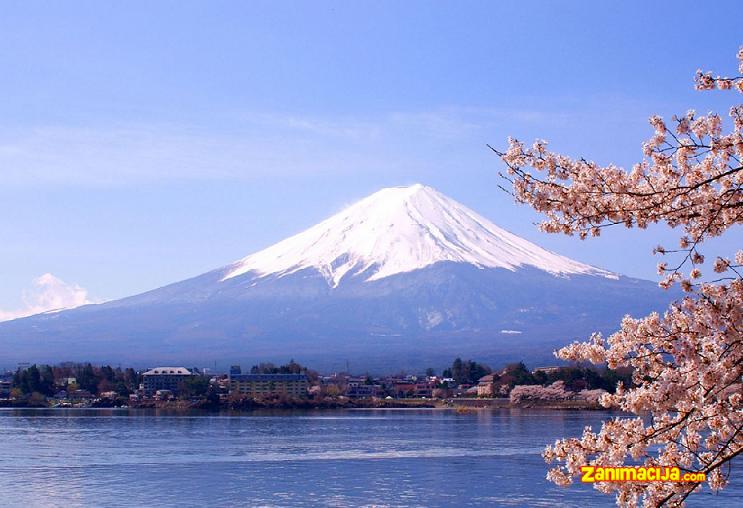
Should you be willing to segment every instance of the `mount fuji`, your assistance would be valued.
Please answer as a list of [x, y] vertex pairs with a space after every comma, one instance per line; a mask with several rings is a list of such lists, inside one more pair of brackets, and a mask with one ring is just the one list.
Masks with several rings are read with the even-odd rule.
[[593, 331], [612, 332], [624, 314], [642, 315], [663, 308], [672, 297], [651, 282], [626, 277], [555, 254], [506, 231], [470, 209], [427, 186], [419, 185], [382, 189], [315, 226], [231, 264], [196, 277], [124, 299], [0, 323], [0, 365], [18, 361], [57, 362], [65, 359], [150, 365], [162, 362], [226, 365], [238, 361], [283, 360], [291, 357], [322, 369], [340, 368], [350, 361], [355, 368], [377, 369], [420, 368], [448, 364], [454, 356], [469, 356], [493, 362], [522, 359], [533, 362], [552, 361], [551, 350]]

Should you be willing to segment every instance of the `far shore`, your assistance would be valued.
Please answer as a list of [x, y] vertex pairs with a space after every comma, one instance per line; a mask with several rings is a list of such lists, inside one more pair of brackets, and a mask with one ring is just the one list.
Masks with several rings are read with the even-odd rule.
[[486, 409], [529, 409], [552, 410], [607, 410], [600, 405], [583, 400], [531, 400], [515, 404], [506, 398], [401, 399], [360, 399], [337, 398], [320, 400], [308, 399], [270, 400], [269, 401], [248, 399], [236, 401], [222, 401], [217, 405], [204, 400], [147, 400], [132, 404], [126, 404], [121, 401], [97, 400], [84, 404], [60, 404], [34, 405], [24, 404], [20, 401], [0, 400], [0, 409], [155, 409], [172, 410], [239, 411], [270, 410], [397, 410], [424, 409], [451, 410], [462, 413]]

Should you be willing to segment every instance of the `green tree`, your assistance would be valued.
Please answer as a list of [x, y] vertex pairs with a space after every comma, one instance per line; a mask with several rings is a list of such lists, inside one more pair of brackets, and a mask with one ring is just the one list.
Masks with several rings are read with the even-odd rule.
[[52, 368], [48, 365], [43, 365], [40, 370], [40, 377], [39, 392], [45, 395], [50, 396], [54, 394], [55, 390], [54, 374]]
[[124, 380], [118, 380], [114, 386], [114, 391], [116, 391], [119, 395], [124, 397], [128, 397], [132, 392], [127, 384]]
[[450, 372], [451, 375], [445, 377], [451, 377], [459, 384], [475, 384], [481, 377], [490, 373], [491, 369], [487, 366], [471, 360], [464, 361], [460, 358], [456, 358], [452, 364], [452, 368], [445, 371], [445, 375]]
[[190, 376], [182, 382], [180, 389], [182, 395], [186, 397], [198, 397], [205, 396], [210, 386], [209, 378], [205, 376]]
[[91, 364], [87, 363], [81, 368], [79, 370], [76, 376], [79, 387], [92, 393], [96, 393], [97, 387], [99, 382], [97, 378], [94, 370]]

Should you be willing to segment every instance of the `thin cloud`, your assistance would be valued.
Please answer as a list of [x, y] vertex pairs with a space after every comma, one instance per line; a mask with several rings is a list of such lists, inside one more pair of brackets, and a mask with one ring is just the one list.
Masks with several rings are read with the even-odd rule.
[[46, 312], [73, 308], [96, 302], [89, 299], [87, 290], [75, 284], [69, 284], [50, 273], [46, 273], [32, 280], [31, 288], [23, 291], [22, 297], [23, 307], [16, 310], [0, 310], [0, 321], [7, 321]]
[[[448, 152], [467, 153], [481, 149], [485, 141], [498, 136], [493, 133], [509, 116], [518, 122], [525, 112], [446, 108], [434, 111], [408, 112], [390, 112], [364, 117], [257, 113], [225, 116], [218, 127], [205, 125], [145, 124], [73, 126], [65, 125], [0, 128], [0, 165], [5, 185], [60, 185], [113, 186], [177, 180], [258, 180], [271, 176], [377, 174], [399, 170], [434, 168], [440, 165], [442, 143], [449, 143]], [[461, 150], [452, 150], [450, 146], [462, 146]]]

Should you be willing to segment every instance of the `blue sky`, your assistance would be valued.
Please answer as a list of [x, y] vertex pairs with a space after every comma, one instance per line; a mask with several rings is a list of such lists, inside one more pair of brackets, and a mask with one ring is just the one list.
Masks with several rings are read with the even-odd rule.
[[[532, 224], [536, 216], [497, 189], [499, 163], [484, 144], [505, 145], [506, 136], [548, 139], [555, 150], [628, 166], [639, 158], [641, 142], [651, 134], [646, 118], [655, 112], [667, 117], [691, 109], [726, 112], [739, 95], [694, 92], [691, 79], [697, 67], [734, 73], [743, 9], [741, 2], [713, 2], [703, 8], [696, 2], [41, 2], [4, 2], [0, 33], [0, 308], [11, 311], [28, 304], [32, 280], [47, 272], [84, 289], [93, 301], [121, 297], [173, 282], [225, 264], [308, 227], [350, 203], [385, 186], [423, 182], [468, 205], [505, 228], [560, 253], [628, 275], [655, 279], [654, 244], [676, 238], [660, 227], [641, 233], [616, 230], [589, 242], [539, 233]], [[708, 254], [730, 254], [743, 243], [739, 228], [708, 247]]]

